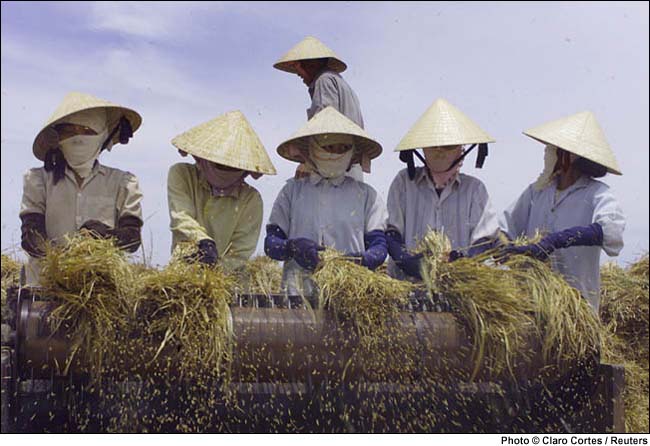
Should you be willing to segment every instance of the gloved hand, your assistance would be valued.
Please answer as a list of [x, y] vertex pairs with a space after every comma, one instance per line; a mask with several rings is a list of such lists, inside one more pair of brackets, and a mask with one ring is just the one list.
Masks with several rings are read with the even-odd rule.
[[502, 251], [505, 256], [521, 254], [533, 257], [539, 260], [545, 260], [557, 249], [561, 249], [576, 246], [602, 246], [603, 240], [603, 233], [601, 225], [596, 222], [588, 226], [580, 227], [576, 226], [565, 230], [549, 234], [543, 237], [538, 243], [521, 246], [507, 246]]
[[388, 252], [396, 263], [398, 267], [408, 275], [416, 278], [416, 279], [421, 280], [420, 265], [423, 255], [421, 254], [413, 255], [408, 252], [404, 244], [401, 234], [395, 230], [388, 230], [386, 233], [386, 238], [388, 246]]
[[288, 242], [289, 250], [294, 260], [302, 267], [310, 271], [314, 271], [320, 260], [318, 253], [319, 251], [323, 251], [325, 248], [319, 245], [315, 242], [306, 238], [298, 238], [294, 239], [289, 239]]
[[495, 249], [499, 243], [499, 239], [492, 239], [488, 237], [482, 237], [474, 242], [470, 247], [465, 250], [454, 250], [450, 251], [448, 259], [449, 263], [455, 261], [461, 258], [471, 258], [479, 255], [491, 249]]
[[388, 252], [386, 236], [384, 232], [380, 230], [374, 230], [364, 235], [364, 242], [366, 250], [362, 255], [362, 259], [361, 264], [371, 270], [374, 270], [384, 262], [387, 256]]
[[185, 257], [186, 260], [190, 262], [199, 262], [207, 265], [212, 266], [217, 263], [218, 257], [218, 253], [217, 249], [216, 244], [213, 240], [209, 239], [203, 239], [198, 242], [198, 251], [191, 255]]
[[113, 229], [101, 221], [95, 220], [89, 220], [84, 223], [81, 228], [91, 231], [91, 234], [97, 237], [104, 238], [115, 237], [117, 246], [131, 253], [135, 252], [139, 248], [141, 241], [140, 229], [143, 223], [138, 217], [132, 216], [124, 216], [119, 219], [117, 228]]
[[271, 224], [266, 226], [267, 234], [265, 238], [264, 248], [266, 255], [276, 260], [283, 261], [291, 259], [291, 253], [289, 247], [289, 242], [285, 233], [279, 226]]
[[141, 229], [143, 222], [138, 217], [132, 216], [124, 216], [119, 219], [117, 228], [108, 231], [108, 235], [116, 238], [116, 245], [130, 253], [137, 251], [141, 242]]
[[98, 238], [108, 238], [111, 227], [104, 223], [98, 220], [91, 219], [87, 221], [82, 225], [80, 229], [85, 229], [91, 232], [91, 236]]
[[31, 256], [37, 258], [43, 257], [45, 254], [44, 244], [47, 238], [45, 223], [45, 215], [38, 213], [29, 213], [21, 216], [21, 247]]

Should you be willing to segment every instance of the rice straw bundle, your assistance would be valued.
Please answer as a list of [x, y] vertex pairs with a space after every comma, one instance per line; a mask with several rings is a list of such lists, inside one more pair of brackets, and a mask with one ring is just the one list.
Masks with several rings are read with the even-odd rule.
[[245, 292], [252, 294], [260, 294], [267, 295], [282, 293], [281, 281], [282, 283], [282, 267], [280, 263], [266, 256], [257, 256], [246, 263], [242, 271], [237, 274], [237, 279], [239, 283], [239, 287]]
[[124, 346], [118, 339], [119, 334], [128, 333], [129, 320], [132, 314], [134, 290], [134, 279], [128, 262], [124, 253], [111, 240], [95, 239], [83, 231], [68, 238], [62, 246], [46, 246], [46, 255], [41, 262], [42, 267], [40, 281], [45, 290], [43, 294], [59, 301], [60, 305], [53, 310], [49, 318], [53, 332], [62, 330], [71, 341], [70, 354], [63, 369], [64, 375], [77, 354], [81, 353], [83, 363], [89, 366], [91, 374], [97, 378], [102, 373], [110, 369], [119, 368], [123, 359], [120, 355]]
[[[539, 339], [545, 364], [557, 366], [593, 355], [599, 347], [601, 328], [593, 312], [584, 299], [545, 263], [524, 256], [513, 256], [498, 266], [489, 260], [494, 253], [486, 252], [474, 258], [462, 258], [449, 264], [445, 261], [449, 248], [448, 242], [442, 240], [445, 236], [436, 232], [430, 232], [422, 241], [420, 248], [425, 254], [422, 264], [422, 274], [428, 290], [432, 293], [440, 292], [448, 297], [473, 339], [473, 358], [475, 366], [470, 379], [475, 378], [481, 369], [485, 368], [490, 376], [497, 377], [507, 370], [514, 378], [514, 365], [518, 359], [527, 361], [534, 352], [524, 349], [526, 345]], [[519, 244], [527, 244], [532, 241], [520, 240]]]
[[15, 261], [7, 255], [2, 254], [1, 259], [1, 282], [0, 286], [1, 290], [1, 319], [3, 323], [14, 316], [7, 306], [7, 289], [12, 286], [19, 286], [19, 279], [21, 264]]
[[320, 290], [319, 303], [320, 308], [330, 308], [337, 315], [345, 320], [353, 321], [359, 336], [372, 336], [374, 332], [396, 317], [399, 312], [399, 306], [408, 303], [408, 294], [412, 287], [410, 283], [393, 279], [382, 274], [376, 273], [363, 266], [355, 264], [347, 259], [340, 253], [330, 248], [320, 255], [322, 260], [313, 278]]
[[649, 432], [649, 383], [648, 322], [649, 276], [648, 255], [646, 254], [628, 268], [624, 269], [612, 263], [604, 265], [601, 269], [601, 300], [600, 315], [606, 326], [605, 340], [603, 348], [603, 360], [610, 363], [624, 365], [626, 386], [624, 392], [626, 432]]
[[176, 346], [179, 350], [179, 355], [172, 366], [178, 367], [183, 375], [196, 375], [202, 370], [213, 376], [217, 376], [225, 362], [230, 359], [232, 344], [232, 324], [229, 305], [232, 299], [234, 283], [232, 278], [223, 273], [220, 268], [212, 268], [196, 263], [189, 263], [175, 258], [164, 270], [146, 273], [140, 278], [142, 296], [138, 302], [138, 314], [144, 321], [146, 333], [152, 337], [160, 340], [152, 356], [146, 359], [151, 363], [155, 361], [163, 350]]

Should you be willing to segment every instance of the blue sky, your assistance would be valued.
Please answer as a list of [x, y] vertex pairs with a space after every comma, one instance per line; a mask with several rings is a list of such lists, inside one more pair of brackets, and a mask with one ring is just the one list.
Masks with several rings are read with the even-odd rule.
[[359, 95], [367, 131], [385, 147], [366, 180], [384, 196], [401, 165], [393, 149], [409, 128], [435, 99], [442, 96], [461, 109], [496, 139], [483, 170], [473, 169], [474, 155], [462, 170], [483, 180], [498, 211], [511, 204], [542, 169], [543, 146], [521, 134], [524, 129], [583, 110], [595, 112], [625, 175], [606, 177], [628, 217], [624, 249], [617, 261], [627, 264], [648, 249], [648, 150], [649, 146], [648, 113], [648, 2], [552, 3], [317, 3], [184, 2], [180, 3], [96, 2], [53, 3], [2, 2], [1, 100], [2, 214], [2, 252], [19, 247], [20, 233], [18, 216], [24, 171], [39, 164], [31, 153], [32, 139], [68, 91], [81, 91], [134, 108], [143, 115], [143, 125], [130, 143], [101, 156], [104, 164], [134, 172], [144, 193], [144, 252], [157, 264], [167, 263], [171, 241], [166, 193], [166, 177], [169, 166], [182, 160], [169, 141], [177, 134], [230, 110], [241, 109], [257, 131], [279, 173], [250, 183], [262, 193], [266, 222], [273, 200], [296, 165], [279, 157], [274, 149], [305, 122], [309, 98], [300, 78], [271, 68], [273, 63], [303, 37], [313, 34], [333, 49], [350, 67], [343, 75]]

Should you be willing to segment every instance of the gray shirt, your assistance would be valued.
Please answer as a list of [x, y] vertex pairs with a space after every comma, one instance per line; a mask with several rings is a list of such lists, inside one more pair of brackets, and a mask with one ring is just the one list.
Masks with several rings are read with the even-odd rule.
[[599, 292], [600, 282], [600, 254], [601, 248], [610, 256], [617, 256], [623, 247], [623, 233], [625, 226], [625, 217], [615, 198], [606, 184], [588, 177], [583, 176], [570, 187], [558, 192], [555, 181], [538, 192], [532, 183], [523, 193], [516, 202], [505, 211], [500, 221], [501, 228], [512, 238], [520, 236], [534, 237], [536, 232], [548, 233], [560, 231], [576, 226], [585, 226], [598, 222], [603, 228], [603, 246], [583, 246], [556, 250], [550, 257], [554, 269], [562, 274], [567, 282], [579, 290], [597, 313], [599, 308], [600, 296]]
[[309, 87], [309, 92], [313, 102], [307, 111], [308, 119], [311, 119], [314, 115], [328, 106], [332, 106], [363, 129], [364, 125], [359, 101], [355, 93], [346, 81], [337, 73], [333, 71], [325, 71], [313, 81]]
[[[460, 173], [454, 182], [447, 185], [439, 196], [434, 185], [424, 167], [418, 167], [413, 181], [409, 179], [407, 169], [401, 170], [391, 184], [388, 197], [388, 217], [387, 226], [401, 232], [407, 249], [412, 250], [429, 230], [441, 231], [449, 238], [453, 249], [463, 248], [483, 237], [495, 237], [498, 232], [498, 223], [496, 214], [491, 205], [487, 191], [480, 179]], [[391, 258], [387, 269], [391, 276], [402, 279], [406, 277]]]
[[[289, 238], [305, 237], [325, 246], [332, 247], [343, 252], [365, 252], [364, 235], [372, 230], [385, 230], [386, 213], [384, 204], [375, 190], [370, 186], [346, 176], [333, 180], [326, 180], [315, 174], [305, 178], [288, 180], [276, 199], [268, 223], [279, 226]], [[300, 267], [294, 260], [284, 262], [283, 273], [283, 285], [289, 294], [312, 294], [314, 289], [309, 272]]]

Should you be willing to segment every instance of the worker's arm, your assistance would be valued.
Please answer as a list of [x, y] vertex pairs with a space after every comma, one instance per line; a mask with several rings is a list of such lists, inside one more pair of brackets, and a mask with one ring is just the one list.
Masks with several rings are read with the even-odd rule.
[[222, 263], [226, 269], [233, 270], [242, 267], [252, 255], [256, 248], [260, 233], [263, 215], [263, 204], [261, 196], [257, 190], [250, 188], [245, 196], [245, 200], [241, 205], [243, 209], [238, 218], [238, 221], [229, 244], [222, 256]]
[[46, 198], [44, 168], [35, 168], [27, 171], [23, 178], [23, 194], [21, 202], [21, 209], [19, 214], [21, 221], [21, 246], [31, 257], [41, 257], [45, 254], [44, 247], [44, 243], [47, 238], [45, 219], [46, 205]]
[[312, 103], [307, 112], [308, 114], [308, 119], [311, 119], [315, 114], [329, 106], [331, 106], [340, 111], [340, 104], [338, 87], [335, 78], [326, 74], [320, 76], [314, 83], [314, 88], [312, 98]]
[[201, 240], [207, 239], [212, 240], [207, 233], [205, 229], [197, 220], [197, 211], [196, 204], [193, 197], [191, 172], [190, 170], [193, 166], [183, 163], [179, 163], [171, 167], [169, 171], [167, 188], [168, 194], [168, 201], [170, 216], [170, 229], [178, 241], [189, 241], [197, 243]]

